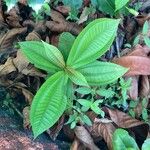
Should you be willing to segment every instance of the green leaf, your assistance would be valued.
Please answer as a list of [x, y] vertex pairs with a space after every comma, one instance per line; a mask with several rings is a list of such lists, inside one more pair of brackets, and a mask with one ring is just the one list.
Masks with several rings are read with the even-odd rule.
[[125, 7], [132, 15], [136, 16], [140, 15], [138, 14], [140, 13], [135, 10], [131, 8]]
[[103, 103], [103, 100], [101, 99], [96, 100], [93, 104], [95, 104], [97, 106], [102, 103]]
[[91, 106], [91, 108], [96, 114], [100, 114], [103, 118], [105, 114], [104, 111], [103, 112], [99, 106], [99, 104], [103, 102], [103, 100], [99, 100], [95, 101]]
[[150, 47], [150, 38], [146, 36], [145, 35], [144, 40], [145, 44], [149, 47]]
[[74, 92], [73, 85], [72, 81], [69, 79], [67, 83], [66, 95], [69, 100], [72, 101], [74, 96]]
[[80, 99], [76, 100], [83, 106], [86, 107], [90, 107], [92, 104], [92, 102], [88, 100], [84, 99]]
[[74, 121], [71, 123], [71, 124], [70, 128], [73, 129], [76, 127], [76, 123], [78, 122]]
[[115, 94], [114, 90], [113, 92], [112, 89], [104, 89], [100, 88], [100, 89], [96, 91], [97, 94], [106, 98], [112, 98]]
[[143, 108], [142, 111], [142, 117], [144, 121], [147, 121], [148, 119], [148, 113], [146, 108]]
[[51, 51], [50, 50], [46, 49], [45, 48], [42, 42], [34, 41], [28, 41], [24, 42], [19, 42], [20, 47], [23, 52], [29, 60], [32, 63], [38, 68], [45, 70], [45, 71], [54, 73], [59, 70], [61, 69], [51, 60], [51, 57], [48, 56], [50, 55], [54, 55], [52, 54], [54, 53], [50, 52], [53, 51], [53, 47]]
[[78, 69], [78, 71], [82, 73], [85, 77], [87, 81], [90, 84], [88, 85], [93, 85], [97, 86], [104, 85], [111, 83], [115, 81], [122, 76], [128, 71], [128, 69], [123, 67], [116, 64], [104, 62], [102, 62], [96, 61], [92, 63], [87, 65], [82, 68]]
[[125, 6], [129, 1], [130, 0], [115, 0], [115, 9], [116, 11], [119, 10]]
[[126, 130], [120, 129], [118, 129], [114, 132], [113, 137], [113, 149], [116, 150], [126, 150], [128, 149], [139, 150], [139, 149], [134, 139], [130, 136]]
[[48, 3], [46, 1], [42, 6], [42, 11], [44, 11], [46, 15], [50, 16], [51, 10], [51, 9]]
[[54, 125], [58, 120], [65, 110], [66, 108], [67, 101], [65, 97], [64, 98], [65, 93], [65, 89], [64, 84], [66, 81], [66, 77], [64, 73], [65, 72], [59, 71], [61, 72], [58, 72], [45, 81], [45, 82], [41, 87], [36, 94], [34, 98], [31, 106], [30, 119], [32, 128], [34, 135], [35, 138], [42, 133]]
[[142, 150], [149, 150], [150, 148], [150, 138], [145, 140], [143, 145], [142, 146]]
[[92, 122], [88, 116], [84, 114], [80, 116], [82, 121], [89, 126], [92, 126]]
[[73, 45], [67, 60], [67, 65], [72, 67], [74, 68], [78, 68], [83, 66], [91, 62], [92, 62], [104, 54], [110, 47], [116, 35], [117, 30], [120, 20], [110, 19], [102, 18], [104, 19], [98, 19], [92, 22], [87, 26], [86, 26], [76, 39]]
[[129, 115], [133, 118], [135, 118], [136, 114], [135, 116], [135, 111], [132, 109], [129, 110]]
[[60, 36], [59, 38], [58, 49], [60, 50], [64, 57], [65, 61], [67, 60], [69, 53], [74, 42], [75, 38], [71, 33], [67, 32], [63, 32]]
[[140, 40], [140, 36], [139, 35], [135, 37], [133, 44], [135, 47], [139, 42]]
[[69, 124], [74, 121], [75, 121], [77, 117], [77, 113], [72, 114], [74, 115], [69, 115], [69, 119], [68, 120], [65, 124]]
[[99, 3], [98, 8], [99, 10], [106, 14], [111, 14], [109, 15], [113, 16], [115, 12], [115, 7], [114, 0], [98, 0], [98, 5]]
[[85, 94], [89, 94], [93, 91], [89, 88], [87, 87], [79, 87], [81, 88], [77, 88], [75, 91], [81, 94], [87, 95]]
[[92, 5], [96, 7], [98, 7], [99, 10], [106, 14], [111, 14], [109, 15], [113, 16], [115, 12], [115, 4], [114, 0], [91, 0]]
[[138, 105], [138, 101], [132, 100], [131, 100], [129, 104], [130, 108], [134, 108]]
[[148, 33], [149, 28], [149, 24], [148, 21], [145, 21], [142, 32], [144, 35]]
[[65, 64], [63, 56], [59, 50], [54, 46], [47, 43], [43, 41], [42, 40], [43, 45], [44, 43], [45, 51], [47, 55], [51, 61], [52, 63], [61, 68], [64, 68], [65, 66]]
[[84, 0], [62, 0], [63, 4], [66, 6], [70, 6], [70, 8], [73, 8], [80, 9], [82, 5], [83, 1]]
[[145, 97], [142, 101], [142, 107], [146, 108], [148, 103], [147, 97], [146, 99]]
[[67, 72], [68, 76], [72, 81], [73, 82], [77, 85], [85, 86], [89, 86], [84, 76], [79, 72], [71, 68], [67, 68], [66, 74]]

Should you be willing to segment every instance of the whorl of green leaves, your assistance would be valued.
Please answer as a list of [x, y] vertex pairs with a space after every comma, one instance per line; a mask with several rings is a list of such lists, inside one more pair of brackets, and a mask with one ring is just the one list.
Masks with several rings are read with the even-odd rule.
[[[115, 38], [118, 26], [120, 20], [110, 19], [103, 18], [105, 19], [98, 19], [92, 22], [80, 33], [76, 39], [69, 34], [65, 34], [59, 39], [64, 41], [70, 37], [70, 43], [60, 44], [59, 45], [60, 51], [55, 46], [42, 42], [28, 41], [19, 43], [21, 49], [32, 64], [33, 64], [37, 67], [53, 74], [52, 76], [48, 78], [38, 91], [35, 96], [31, 105], [30, 118], [31, 123], [34, 134], [34, 137], [36, 137], [43, 132], [54, 125], [64, 112], [67, 104], [67, 100], [71, 97], [71, 92], [69, 89], [71, 84], [72, 88], [72, 83], [83, 86], [87, 87], [90, 85], [102, 85], [110, 83], [116, 80], [120, 77], [125, 73], [126, 73], [127, 69], [115, 64], [96, 61], [96, 59], [102, 56], [110, 47]], [[73, 42], [73, 46], [69, 45]], [[68, 44], [69, 48], [68, 50], [67, 44]]]

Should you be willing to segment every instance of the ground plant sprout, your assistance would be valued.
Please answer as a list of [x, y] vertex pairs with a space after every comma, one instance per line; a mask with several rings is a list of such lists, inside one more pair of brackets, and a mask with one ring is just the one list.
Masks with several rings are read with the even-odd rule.
[[113, 42], [115, 38], [120, 20], [103, 18], [101, 19], [97, 19], [88, 24], [77, 37], [74, 42], [72, 47], [69, 52], [67, 57], [62, 55], [64, 54], [54, 46], [44, 42], [32, 41], [19, 42], [20, 47], [23, 52], [32, 64], [33, 64], [38, 68], [46, 71], [51, 74], [45, 82], [37, 92], [34, 98], [31, 106], [30, 115], [30, 120], [33, 132], [35, 138], [42, 133], [54, 125], [62, 115], [65, 111], [69, 100], [68, 96], [72, 85], [71, 83], [84, 87], [105, 85], [111, 83], [115, 81], [127, 72], [128, 69], [118, 65], [112, 63], [106, 62], [101, 62], [96, 60], [101, 56], [109, 49]]

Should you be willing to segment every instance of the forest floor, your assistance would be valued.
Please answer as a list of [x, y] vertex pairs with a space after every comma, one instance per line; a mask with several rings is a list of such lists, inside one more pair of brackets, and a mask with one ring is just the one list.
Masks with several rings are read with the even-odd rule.
[[[19, 49], [17, 43], [21, 41], [38, 41], [42, 40], [55, 46], [59, 46], [59, 41], [60, 35], [64, 32], [69, 32], [76, 37], [89, 22], [96, 19], [105, 17], [112, 18], [110, 15], [105, 13], [106, 10], [100, 10], [96, 7], [91, 7], [91, 3], [90, 0], [84, 0], [81, 6], [75, 14], [69, 14], [71, 7], [64, 6], [62, 2], [51, 1], [50, 5], [51, 9], [49, 15], [45, 13], [35, 17], [34, 15], [34, 10], [29, 6], [25, 0], [21, 0], [16, 3], [14, 7], [7, 11], [7, 7], [3, 0], [0, 0], [0, 101], [0, 150], [66, 150], [71, 148], [73, 150], [99, 149], [103, 150], [112, 149], [112, 135], [116, 127], [117, 128], [123, 128], [130, 132], [136, 140], [139, 147], [141, 147], [144, 141], [149, 137], [150, 109], [150, 75], [150, 13], [150, 0], [132, 0], [129, 6], [135, 9], [139, 14], [135, 16], [129, 13], [125, 14], [121, 12], [114, 17], [123, 19], [119, 27], [117, 36], [109, 51], [103, 56], [101, 60], [106, 61], [110, 61], [131, 69], [125, 74], [123, 82], [127, 81], [131, 79], [130, 85], [125, 86], [126, 94], [127, 108], [122, 107], [119, 100], [114, 104], [112, 103], [103, 103], [103, 111], [105, 112], [106, 116], [105, 120], [94, 121], [93, 127], [81, 126], [77, 127], [75, 131], [70, 129], [69, 125], [64, 125], [67, 120], [63, 115], [54, 127], [48, 130], [36, 139], [34, 140], [29, 121], [29, 111], [32, 100], [36, 92], [42, 84], [47, 74], [43, 71], [38, 69], [31, 64], [18, 49]], [[92, 120], [96, 120], [97, 116], [89, 111], [89, 116]], [[120, 86], [118, 81], [115, 88]], [[149, 38], [147, 41], [145, 36]], [[131, 101], [135, 101], [134, 105]]]

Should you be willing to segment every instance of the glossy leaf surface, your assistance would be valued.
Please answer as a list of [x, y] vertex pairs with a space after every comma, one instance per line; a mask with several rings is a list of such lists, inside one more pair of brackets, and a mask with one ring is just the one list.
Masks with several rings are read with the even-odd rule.
[[31, 106], [30, 119], [35, 139], [39, 134], [40, 134], [54, 125], [63, 113], [65, 110], [67, 102], [66, 98], [64, 98], [65, 92], [64, 82], [65, 84], [66, 82], [66, 77], [64, 73], [65, 72], [60, 71], [52, 76], [48, 79], [46, 81], [41, 87], [36, 94], [34, 98]]
[[102, 19], [98, 19], [89, 24], [88, 26], [83, 29], [83, 30], [76, 39], [73, 45], [68, 58], [67, 61], [67, 65], [72, 67], [74, 68], [78, 68], [83, 66], [91, 62], [92, 62], [104, 54], [110, 47], [115, 37], [119, 22], [120, 22], [120, 20], [108, 19], [104, 18]]
[[95, 85], [100, 86], [98, 85], [103, 85], [111, 83], [115, 81], [120, 77], [126, 73], [128, 69], [118, 65], [111, 63], [109, 63], [96, 61], [92, 63], [87, 65], [80, 69], [78, 69], [85, 77], [87, 81], [89, 84], [90, 85]]

